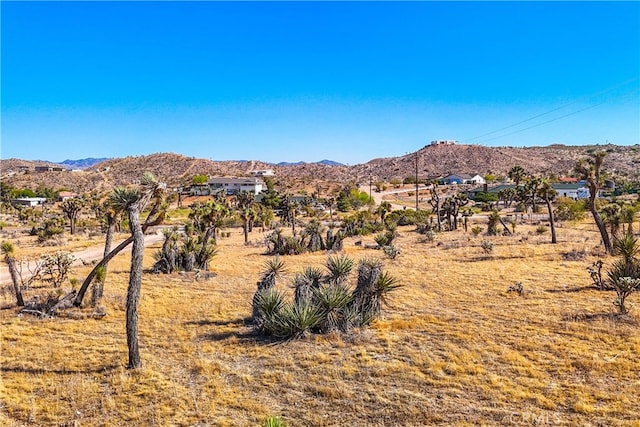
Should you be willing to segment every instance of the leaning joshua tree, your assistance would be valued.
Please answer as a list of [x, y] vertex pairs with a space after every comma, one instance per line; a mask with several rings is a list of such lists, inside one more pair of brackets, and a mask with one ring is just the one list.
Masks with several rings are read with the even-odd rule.
[[160, 185], [152, 174], [144, 174], [140, 189], [116, 188], [110, 196], [113, 204], [122, 208], [127, 214], [132, 241], [131, 265], [126, 304], [126, 329], [129, 354], [128, 369], [136, 369], [142, 367], [138, 343], [138, 307], [142, 276], [144, 244], [144, 233], [140, 218], [140, 213], [148, 202], [159, 189]]
[[[164, 192], [165, 184], [158, 182], [154, 176], [149, 173], [145, 173], [142, 180], [143, 184], [140, 190], [146, 198], [153, 199], [153, 205], [142, 226], [143, 233], [150, 227], [160, 224], [164, 221], [167, 205], [164, 199]], [[133, 235], [125, 240], [107, 254], [103, 258], [93, 269], [85, 279], [77, 294], [73, 304], [78, 307], [81, 306], [84, 297], [89, 287], [96, 276], [111, 259], [133, 242]], [[121, 209], [118, 205], [118, 200], [111, 200], [111, 204], [117, 209]], [[113, 199], [113, 194], [109, 197]]]

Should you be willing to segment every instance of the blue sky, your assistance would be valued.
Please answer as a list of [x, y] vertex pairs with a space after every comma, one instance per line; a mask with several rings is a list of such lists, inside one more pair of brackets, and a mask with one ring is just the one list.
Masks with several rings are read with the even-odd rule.
[[437, 138], [494, 146], [572, 145], [610, 142], [623, 145], [640, 144], [640, 3], [636, 2], [283, 2], [1, 2], [1, 157], [58, 161], [88, 157], [118, 157], [168, 152], [217, 160], [253, 159], [271, 162], [330, 159], [350, 164], [413, 152]]

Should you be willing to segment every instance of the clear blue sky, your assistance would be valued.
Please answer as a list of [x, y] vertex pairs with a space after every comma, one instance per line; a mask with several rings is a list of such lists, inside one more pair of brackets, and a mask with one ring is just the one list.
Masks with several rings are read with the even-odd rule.
[[367, 2], [240, 2], [1, 2], [1, 157], [58, 161], [88, 157], [114, 157], [169, 152], [217, 160], [253, 159], [271, 162], [330, 159], [350, 164], [413, 152], [437, 138], [496, 146], [611, 143], [627, 145], [640, 143], [640, 2], [409, 2], [405, 3]]

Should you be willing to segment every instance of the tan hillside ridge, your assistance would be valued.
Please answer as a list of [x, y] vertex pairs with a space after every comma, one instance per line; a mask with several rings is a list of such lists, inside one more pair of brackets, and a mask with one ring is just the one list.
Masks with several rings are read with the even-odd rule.
[[[5, 182], [15, 187], [35, 189], [38, 185], [84, 192], [96, 189], [105, 191], [117, 185], [125, 185], [138, 179], [142, 171], [150, 171], [171, 186], [187, 185], [195, 174], [206, 174], [216, 176], [243, 176], [256, 169], [273, 169], [280, 187], [295, 193], [303, 189], [310, 194], [319, 188], [323, 192], [347, 182], [368, 183], [369, 179], [387, 181], [415, 175], [416, 152], [399, 157], [374, 159], [366, 163], [352, 166], [331, 166], [315, 163], [286, 166], [276, 166], [258, 161], [215, 161], [190, 157], [172, 153], [159, 153], [145, 156], [118, 158], [105, 161], [81, 172], [64, 172], [26, 173], [17, 169], [18, 161], [22, 165], [36, 166], [35, 162], [8, 160], [0, 160], [0, 168]], [[640, 179], [640, 146], [622, 146], [608, 145], [579, 147], [556, 145], [545, 147], [516, 148], [510, 147], [490, 147], [458, 144], [458, 145], [427, 146], [417, 151], [419, 177], [442, 176], [452, 173], [491, 173], [504, 176], [512, 166], [519, 165], [530, 173], [541, 174], [570, 175], [577, 160], [596, 150], [607, 150], [604, 167], [610, 174], [628, 179]]]

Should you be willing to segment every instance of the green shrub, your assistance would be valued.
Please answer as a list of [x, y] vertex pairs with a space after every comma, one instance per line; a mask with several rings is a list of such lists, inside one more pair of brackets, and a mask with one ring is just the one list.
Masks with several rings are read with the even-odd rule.
[[562, 197], [557, 199], [556, 203], [556, 208], [553, 213], [555, 219], [562, 221], [582, 220], [586, 216], [587, 208], [584, 200], [574, 200], [570, 198]]
[[483, 240], [480, 245], [484, 253], [487, 254], [487, 255], [492, 253], [494, 249], [494, 245], [493, 242], [487, 240]]

